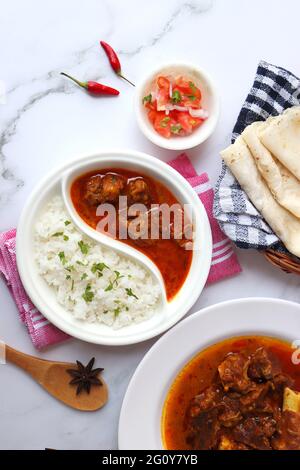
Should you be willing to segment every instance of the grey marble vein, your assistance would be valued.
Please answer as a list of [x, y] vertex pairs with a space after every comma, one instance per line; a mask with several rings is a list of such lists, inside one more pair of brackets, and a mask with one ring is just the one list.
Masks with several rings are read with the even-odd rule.
[[6, 184], [9, 183], [9, 189], [0, 190], [0, 209], [10, 200], [11, 196], [24, 186], [24, 181], [12, 172], [7, 163], [7, 159], [5, 153], [5, 147], [12, 139], [16, 132], [18, 123], [24, 114], [26, 112], [32, 108], [35, 104], [48, 96], [52, 94], [61, 93], [69, 93], [64, 84], [61, 84], [56, 87], [50, 88], [44, 91], [36, 93], [29, 98], [25, 105], [18, 109], [14, 117], [10, 120], [8, 122], [0, 134], [0, 177]]
[[215, 0], [200, 0], [192, 2], [186, 2], [176, 9], [176, 10], [172, 15], [166, 22], [160, 32], [153, 36], [150, 41], [139, 46], [132, 50], [118, 50], [119, 54], [124, 55], [130, 57], [134, 56], [138, 54], [145, 49], [154, 46], [171, 31], [172, 31], [175, 25], [178, 18], [186, 11], [191, 14], [199, 15], [205, 13], [211, 9]]

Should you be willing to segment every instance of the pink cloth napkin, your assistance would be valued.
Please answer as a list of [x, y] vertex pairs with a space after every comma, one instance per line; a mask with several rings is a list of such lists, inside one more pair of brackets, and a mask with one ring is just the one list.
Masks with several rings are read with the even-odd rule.
[[[7, 283], [9, 289], [16, 303], [21, 321], [26, 325], [33, 344], [38, 349], [42, 349], [50, 345], [66, 340], [70, 337], [58, 329], [47, 320], [43, 316], [34, 306], [25, 292], [17, 271], [15, 246], [16, 228], [0, 234], [0, 273], [2, 273]], [[186, 178], [198, 195], [205, 207], [211, 226], [213, 242], [213, 251], [211, 267], [207, 282], [207, 284], [217, 281], [223, 278], [237, 274], [242, 271], [235, 253], [231, 243], [227, 237], [221, 231], [217, 222], [213, 217], [212, 209], [213, 203], [213, 191], [206, 173], [197, 176], [195, 169], [188, 158], [185, 154], [181, 154], [175, 159], [168, 163]]]

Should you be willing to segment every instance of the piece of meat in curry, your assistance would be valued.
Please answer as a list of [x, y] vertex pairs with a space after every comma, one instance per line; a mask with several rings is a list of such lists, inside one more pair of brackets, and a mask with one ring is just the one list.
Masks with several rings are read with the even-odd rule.
[[123, 176], [111, 173], [107, 173], [107, 174], [103, 176], [99, 175], [92, 176], [86, 181], [85, 185], [83, 198], [86, 202], [92, 206], [98, 206], [99, 204], [110, 203], [116, 203], [118, 199], [125, 187], [126, 181]]

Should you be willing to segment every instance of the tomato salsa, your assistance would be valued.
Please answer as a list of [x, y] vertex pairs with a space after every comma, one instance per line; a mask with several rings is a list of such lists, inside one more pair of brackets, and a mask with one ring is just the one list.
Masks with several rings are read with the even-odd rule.
[[194, 130], [200, 126], [208, 116], [207, 111], [202, 108], [201, 103], [202, 96], [200, 88], [192, 81], [188, 78], [183, 76], [171, 77], [173, 76], [158, 76], [150, 92], [143, 99], [143, 104], [148, 112], [148, 119], [158, 133], [165, 138], [169, 138], [173, 136], [186, 136], [192, 134]]
[[[192, 249], [186, 249], [186, 242], [192, 242], [184, 237], [178, 239], [173, 235], [168, 239], [160, 237], [156, 239], [144, 237], [135, 239], [128, 237], [124, 240], [119, 233], [120, 222], [128, 224], [134, 219], [128, 219], [123, 222], [119, 212], [119, 206], [120, 196], [127, 196], [128, 209], [132, 204], [139, 203], [144, 204], [147, 210], [146, 214], [150, 215], [152, 204], [166, 204], [170, 206], [177, 204], [181, 207], [174, 195], [165, 185], [149, 176], [138, 172], [120, 168], [112, 168], [94, 171], [80, 176], [71, 185], [71, 197], [75, 208], [81, 218], [93, 228], [97, 229], [98, 224], [104, 216], [96, 215], [97, 209], [101, 204], [109, 203], [113, 204], [116, 210], [116, 225], [118, 229], [115, 236], [119, 240], [130, 245], [143, 253], [153, 261], [161, 272], [165, 286], [167, 299], [171, 300], [181, 288], [188, 274], [192, 260]], [[170, 225], [170, 233], [172, 233], [172, 219]], [[148, 227], [151, 231], [151, 217]]]

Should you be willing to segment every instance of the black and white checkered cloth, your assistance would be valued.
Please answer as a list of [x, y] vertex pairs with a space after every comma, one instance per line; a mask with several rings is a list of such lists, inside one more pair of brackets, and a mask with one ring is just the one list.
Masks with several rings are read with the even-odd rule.
[[[264, 250], [269, 247], [279, 251], [286, 251], [282, 244], [248, 198], [231, 172], [223, 162], [221, 174], [215, 188], [214, 205], [214, 215], [223, 231], [238, 247], [247, 249], [252, 248]], [[270, 64], [262, 60], [258, 67], [253, 85], [240, 112], [232, 134], [232, 143], [240, 135], [247, 126], [256, 121], [261, 121], [281, 113], [286, 109], [300, 103], [300, 79], [285, 69]]]

